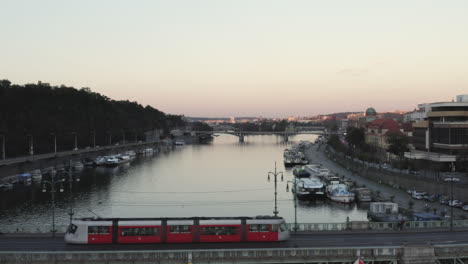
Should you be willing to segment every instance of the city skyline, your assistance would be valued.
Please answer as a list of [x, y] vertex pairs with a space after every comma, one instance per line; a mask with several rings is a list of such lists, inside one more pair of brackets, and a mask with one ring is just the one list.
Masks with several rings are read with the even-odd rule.
[[226, 116], [257, 116], [272, 117], [305, 116], [338, 112], [364, 111], [368, 107], [374, 107], [379, 111], [412, 110], [420, 103], [451, 101], [457, 94], [465, 94], [468, 86], [468, 38], [465, 33], [468, 23], [465, 13], [468, 3], [464, 1], [394, 1], [385, 3], [372, 1], [292, 1], [238, 1], [234, 2], [214, 1], [141, 1], [137, 4], [128, 2], [100, 1], [65, 2], [50, 0], [46, 1], [5, 1], [2, 7], [4, 14], [0, 19], [0, 32], [7, 37], [0, 50], [0, 79], [8, 79], [16, 84], [35, 83], [39, 80], [55, 85], [86, 87], [117, 100], [129, 100], [152, 106], [167, 113], [209, 117]]

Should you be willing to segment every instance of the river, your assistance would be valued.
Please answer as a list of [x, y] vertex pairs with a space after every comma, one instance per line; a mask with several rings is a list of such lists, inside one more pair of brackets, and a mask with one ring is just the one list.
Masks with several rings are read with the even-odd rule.
[[[284, 182], [278, 177], [278, 212], [289, 222], [294, 222], [294, 203], [292, 193], [286, 191], [286, 184], [293, 179], [291, 171], [284, 168], [283, 161], [283, 149], [301, 140], [315, 140], [315, 135], [298, 135], [290, 138], [290, 142], [284, 144], [281, 137], [271, 135], [257, 136], [247, 136], [244, 143], [239, 143], [237, 137], [228, 135], [220, 135], [211, 144], [187, 145], [146, 157], [137, 158], [130, 165], [113, 168], [96, 168], [84, 169], [80, 174], [80, 182], [74, 184], [71, 199], [68, 190], [63, 193], [56, 193], [56, 225], [66, 225], [69, 221], [68, 211], [71, 203], [76, 217], [92, 216], [97, 215], [104, 217], [170, 217], [193, 216], [241, 216], [272, 215], [274, 208], [274, 186], [273, 177], [268, 183], [267, 176], [269, 171], [273, 172], [276, 161], [277, 172], [284, 172]], [[0, 193], [0, 225], [31, 225], [50, 224], [52, 219], [51, 193], [42, 193], [40, 183], [35, 183], [32, 188]], [[313, 202], [299, 202], [297, 210], [299, 223], [334, 223], [345, 222], [347, 217], [354, 221], [366, 220], [366, 209], [353, 204], [349, 205], [339, 204], [325, 200]]]

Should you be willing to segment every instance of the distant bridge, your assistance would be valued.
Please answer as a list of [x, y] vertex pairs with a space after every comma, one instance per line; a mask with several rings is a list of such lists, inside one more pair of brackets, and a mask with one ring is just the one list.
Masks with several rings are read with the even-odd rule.
[[244, 142], [244, 137], [250, 135], [275, 135], [282, 136], [286, 142], [289, 140], [289, 137], [294, 136], [300, 134], [308, 134], [321, 135], [325, 134], [324, 130], [326, 130], [322, 127], [316, 127], [318, 128], [314, 130], [292, 131], [252, 131], [234, 130], [212, 131], [193, 131], [197, 134], [209, 134], [213, 135], [220, 134], [226, 134], [233, 135], [239, 137], [239, 142]]

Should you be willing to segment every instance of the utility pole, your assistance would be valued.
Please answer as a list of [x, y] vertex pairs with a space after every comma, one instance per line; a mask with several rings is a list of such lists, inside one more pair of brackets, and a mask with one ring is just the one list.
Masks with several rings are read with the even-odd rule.
[[5, 141], [5, 135], [1, 134], [3, 135], [0, 135], [2, 138], [2, 159], [4, 160], [6, 159], [6, 155], [5, 150], [6, 149], [5, 146], [6, 142]]

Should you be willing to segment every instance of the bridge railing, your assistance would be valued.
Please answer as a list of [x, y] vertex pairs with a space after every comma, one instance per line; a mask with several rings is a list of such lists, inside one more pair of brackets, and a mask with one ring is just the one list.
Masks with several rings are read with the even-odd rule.
[[[357, 231], [374, 230], [379, 231], [400, 230], [404, 231], [413, 230], [438, 229], [446, 229], [450, 228], [450, 221], [447, 220], [443, 221], [405, 221], [402, 227], [400, 222], [377, 222], [355, 221], [351, 221], [347, 223], [298, 223], [296, 232], [318, 232], [337, 231], [352, 230]], [[4, 225], [0, 226], [0, 234], [19, 234], [23, 233], [28, 234], [41, 234], [50, 233], [52, 229], [51, 224], [45, 224], [43, 225]], [[454, 228], [468, 228], [468, 220], [454, 220], [453, 223]], [[55, 229], [57, 233], [64, 233], [69, 225], [55, 225]], [[294, 223], [288, 223], [287, 226], [290, 231], [295, 231], [295, 227]]]

